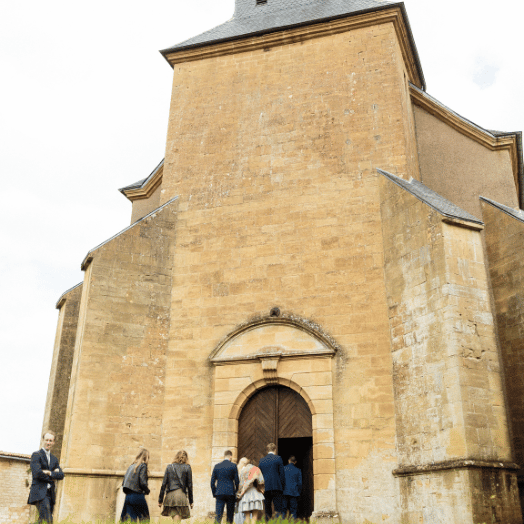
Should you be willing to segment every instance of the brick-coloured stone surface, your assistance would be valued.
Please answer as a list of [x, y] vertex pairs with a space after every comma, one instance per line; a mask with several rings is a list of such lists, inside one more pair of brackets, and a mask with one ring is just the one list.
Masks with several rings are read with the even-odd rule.
[[[121, 471], [126, 469], [142, 445], [152, 452], [151, 469], [157, 472], [160, 468], [161, 433], [164, 397], [167, 340], [170, 318], [171, 272], [174, 246], [177, 200], [171, 202], [90, 253], [92, 260], [86, 270], [73, 368], [72, 386], [69, 396], [66, 436], [62, 450], [62, 467], [72, 469]], [[66, 478], [60, 500], [60, 519], [74, 513], [77, 519], [90, 520], [96, 516], [105, 517], [114, 515], [113, 483], [104, 481], [104, 490], [92, 489], [87, 503], [79, 501], [75, 491], [66, 489], [72, 482], [81, 492], [90, 489], [88, 479], [76, 476], [74, 481]]]
[[[316, 509], [336, 511], [344, 519], [378, 518], [385, 523], [394, 518], [397, 490], [391, 471], [395, 466], [393, 394], [389, 334], [382, 265], [383, 261], [377, 177], [373, 166], [384, 166], [403, 176], [417, 176], [416, 162], [405, 146], [415, 140], [405, 111], [409, 106], [402, 59], [393, 25], [385, 24], [268, 49], [213, 58], [175, 65], [161, 202], [178, 194], [180, 199], [163, 429], [165, 450], [189, 449], [195, 473], [195, 484], [206, 499], [196, 499], [197, 511], [204, 516], [212, 506], [208, 486], [212, 460], [214, 375], [206, 360], [223, 336], [254, 315], [268, 314], [272, 306], [318, 323], [341, 344], [332, 370], [336, 461], [337, 478], [322, 485], [336, 493], [338, 508], [317, 506], [327, 499], [315, 498]], [[375, 489], [362, 489], [362, 478], [376, 478]], [[376, 475], [376, 464], [382, 460], [381, 475]], [[164, 451], [162, 461], [169, 460], [172, 452]]]
[[0, 491], [0, 524], [28, 524], [30, 517], [30, 512], [31, 506], [27, 504], [31, 475], [29, 469], [29, 456], [25, 456], [22, 460], [20, 456], [14, 457], [9, 457], [7, 453], [0, 452], [0, 484], [2, 488]]
[[63, 302], [60, 308], [58, 324], [52, 363], [42, 432], [52, 429], [56, 434], [56, 438], [53, 453], [60, 460], [70, 384], [80, 302], [83, 286], [79, 285], [62, 297]]
[[[500, 342], [500, 346], [504, 361], [505, 381], [507, 393], [508, 414], [510, 418], [515, 456], [515, 460], [521, 467], [518, 480], [524, 484], [524, 422], [524, 257], [524, 221], [509, 215], [485, 201], [481, 201], [483, 218], [486, 224], [485, 235], [491, 281], [495, 303], [496, 317]], [[521, 485], [521, 499], [524, 503], [524, 486]]]
[[[503, 390], [484, 262], [481, 235], [479, 231], [443, 222], [441, 215], [415, 197], [384, 178], [382, 182], [382, 207], [386, 286], [388, 298], [395, 397], [397, 450], [401, 466], [427, 465], [462, 458], [509, 462], [512, 458], [504, 403]], [[472, 509], [477, 506], [495, 507], [510, 522], [521, 522], [519, 505], [512, 490], [516, 485], [511, 479], [498, 487], [496, 497], [481, 481], [474, 491], [467, 472], [440, 471], [427, 475], [402, 478], [403, 515], [407, 522], [416, 522], [424, 517], [427, 505], [442, 523], [467, 522], [475, 524], [476, 513]], [[507, 473], [508, 477], [515, 479], [514, 473]], [[439, 497], [429, 496], [435, 491]]]

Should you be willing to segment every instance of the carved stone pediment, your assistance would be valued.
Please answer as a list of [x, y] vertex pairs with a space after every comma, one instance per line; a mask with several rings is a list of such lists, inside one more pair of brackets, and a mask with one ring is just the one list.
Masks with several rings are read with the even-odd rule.
[[268, 373], [274, 361], [274, 370], [279, 359], [290, 358], [332, 357], [336, 354], [336, 347], [327, 336], [319, 332], [305, 322], [287, 318], [276, 318], [268, 317], [243, 326], [232, 333], [221, 342], [210, 356], [210, 361], [217, 366], [235, 362], [261, 360]]

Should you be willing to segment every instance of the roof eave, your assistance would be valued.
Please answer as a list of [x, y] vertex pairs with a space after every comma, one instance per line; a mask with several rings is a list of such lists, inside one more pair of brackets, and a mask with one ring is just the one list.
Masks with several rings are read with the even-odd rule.
[[323, 18], [301, 23], [282, 26], [246, 34], [187, 45], [178, 45], [159, 51], [173, 69], [173, 65], [169, 60], [168, 55], [180, 51], [184, 51], [211, 46], [228, 42], [238, 41], [267, 34], [269, 34], [289, 29], [314, 25], [373, 12], [377, 12], [394, 8], [400, 9], [415, 62], [422, 89], [426, 90], [425, 80], [418, 51], [415, 43], [404, 2], [400, 2], [361, 10], [352, 13]]

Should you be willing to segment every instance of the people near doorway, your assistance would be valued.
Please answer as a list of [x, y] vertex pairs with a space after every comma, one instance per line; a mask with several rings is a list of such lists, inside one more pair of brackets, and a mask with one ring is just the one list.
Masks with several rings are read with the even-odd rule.
[[220, 523], [223, 515], [224, 507], [226, 507], [226, 519], [228, 523], [232, 523], [234, 515], [236, 496], [239, 486], [239, 478], [237, 466], [231, 462], [232, 458], [232, 452], [228, 450], [224, 454], [224, 460], [214, 466], [211, 479], [211, 488], [213, 496], [216, 500], [216, 513], [215, 522]]
[[[239, 495], [242, 487], [240, 484], [237, 494], [237, 501], [235, 505], [234, 522], [234, 524], [243, 524], [245, 516], [240, 510], [239, 512], [239, 505], [238, 503], [239, 499]], [[237, 466], [237, 470], [240, 478], [241, 471], [248, 463], [250, 459], [244, 457], [239, 460]]]
[[267, 520], [272, 519], [272, 503], [275, 511], [275, 518], [284, 517], [284, 511], [283, 493], [285, 486], [285, 478], [283, 462], [281, 457], [276, 454], [277, 446], [273, 443], [269, 443], [267, 447], [268, 454], [260, 460], [259, 467], [265, 480], [265, 490], [264, 494], [265, 500], [265, 515]]
[[145, 495], [150, 493], [148, 486], [148, 464], [150, 456], [148, 449], [142, 449], [138, 454], [133, 462], [128, 468], [125, 474], [122, 486], [123, 490], [126, 495], [120, 519], [122, 521], [129, 519], [139, 522], [145, 520], [149, 521], [150, 515]]
[[302, 474], [300, 469], [296, 467], [296, 459], [294, 455], [288, 458], [288, 464], [284, 467], [285, 479], [285, 488], [283, 492], [284, 498], [285, 510], [289, 511], [289, 516], [294, 519], [297, 519], [298, 501], [302, 488]]
[[254, 461], [248, 461], [242, 469], [240, 473], [240, 488], [238, 496], [238, 511], [244, 514], [246, 524], [255, 524], [261, 519], [264, 508], [264, 478], [260, 469], [253, 464]]
[[190, 508], [193, 509], [193, 496], [192, 471], [189, 462], [187, 451], [181, 450], [177, 452], [173, 462], [167, 466], [164, 476], [159, 496], [159, 507], [164, 506], [161, 515], [164, 516], [172, 517], [174, 522], [190, 518]]
[[50, 453], [55, 443], [56, 436], [53, 431], [47, 431], [42, 435], [43, 445], [39, 451], [34, 452], [31, 457], [30, 467], [32, 475], [32, 482], [28, 500], [28, 504], [35, 505], [38, 510], [38, 522], [52, 523], [54, 519], [52, 515], [56, 497], [55, 481], [64, 479], [64, 475], [59, 465], [59, 461], [55, 456]]

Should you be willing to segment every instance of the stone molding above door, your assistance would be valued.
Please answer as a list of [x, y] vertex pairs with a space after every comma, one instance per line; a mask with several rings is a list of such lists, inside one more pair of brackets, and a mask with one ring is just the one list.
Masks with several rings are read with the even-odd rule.
[[332, 383], [333, 379], [332, 360], [338, 348], [337, 344], [318, 326], [311, 322], [291, 316], [273, 317], [269, 316], [251, 321], [239, 327], [223, 339], [208, 358], [214, 367], [214, 408], [212, 455], [213, 463], [220, 461], [226, 448], [232, 450], [236, 460], [238, 441], [238, 419], [244, 405], [255, 392], [271, 385], [280, 385], [288, 387], [300, 394], [308, 404], [312, 414], [313, 436], [313, 462], [315, 501], [315, 513], [336, 513], [336, 480], [335, 469]]

